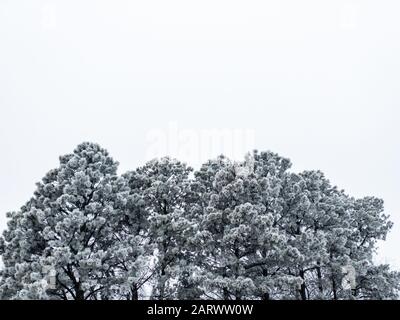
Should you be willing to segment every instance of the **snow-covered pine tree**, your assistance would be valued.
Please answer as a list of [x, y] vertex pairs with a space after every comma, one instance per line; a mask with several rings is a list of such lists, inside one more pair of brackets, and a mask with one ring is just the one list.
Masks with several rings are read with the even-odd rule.
[[[300, 253], [299, 258], [295, 265], [286, 267], [286, 273], [300, 276], [302, 280], [299, 289], [292, 293], [293, 298], [305, 299], [355, 299], [368, 296], [362, 294], [363, 285], [372, 284], [367, 280], [376, 272], [385, 268], [374, 267], [373, 256], [376, 251], [376, 241], [385, 238], [392, 225], [388, 218], [383, 212], [383, 202], [379, 199], [373, 198], [355, 199], [348, 196], [342, 191], [331, 185], [320, 171], [307, 171], [299, 174], [286, 175], [280, 197], [284, 208], [279, 224], [282, 231], [288, 235], [288, 244], [297, 248]], [[387, 270], [381, 274], [383, 283], [394, 283], [398, 277], [398, 273]], [[383, 286], [381, 292], [375, 290], [375, 297], [393, 297], [398, 287], [394, 286], [390, 292]], [[355, 273], [352, 281], [350, 273]]]
[[123, 175], [129, 182], [131, 193], [136, 194], [141, 204], [140, 215], [134, 214], [141, 217], [142, 230], [148, 240], [149, 245], [154, 251], [153, 260], [150, 264], [149, 272], [152, 285], [151, 298], [162, 300], [176, 298], [178, 285], [177, 281], [180, 271], [180, 265], [184, 256], [185, 242], [190, 238], [191, 222], [185, 215], [186, 210], [186, 200], [190, 192], [190, 182], [189, 177], [192, 169], [179, 161], [167, 158], [157, 159], [149, 162], [135, 171]]
[[274, 226], [274, 216], [280, 208], [275, 195], [280, 189], [280, 177], [289, 166], [289, 162], [273, 153], [255, 153], [242, 163], [234, 163], [223, 157], [208, 162], [195, 174], [197, 184], [202, 185], [201, 191], [203, 205], [199, 208], [204, 211], [198, 215], [198, 229], [193, 240], [197, 245], [198, 258], [195, 263], [200, 269], [202, 283], [203, 297], [213, 299], [245, 299], [256, 298], [269, 299], [283, 284], [295, 286], [298, 280], [296, 277], [280, 273], [281, 264], [290, 261], [294, 251], [287, 246], [285, 235], [279, 233], [279, 229]]
[[154, 244], [150, 240], [148, 232], [149, 225], [147, 208], [143, 193], [146, 178], [140, 175], [135, 171], [126, 173], [122, 176], [125, 180], [128, 186], [128, 190], [127, 199], [124, 212], [114, 227], [116, 233], [120, 241], [121, 250], [130, 250], [118, 260], [116, 266], [119, 270], [119, 279], [123, 285], [119, 286], [120, 296], [125, 299], [130, 300], [146, 299], [148, 297], [149, 283], [153, 276], [155, 271], [152, 261], [154, 248]]
[[[339, 231], [329, 236], [331, 244], [330, 248], [330, 263], [332, 269], [336, 267], [336, 274], [331, 279], [336, 281], [334, 290], [332, 289], [334, 299], [390, 299], [399, 294], [400, 278], [400, 273], [393, 271], [386, 265], [375, 265], [373, 260], [376, 253], [378, 240], [385, 240], [393, 224], [385, 213], [383, 200], [373, 197], [368, 197], [357, 199], [346, 196], [345, 200], [342, 201], [346, 203], [346, 214], [345, 219], [335, 231]], [[355, 275], [354, 284], [349, 288], [344, 288], [343, 283], [346, 275], [345, 272], [339, 272], [337, 262], [344, 259], [354, 269]], [[381, 285], [376, 285], [379, 278]], [[332, 245], [336, 242], [336, 246]]]
[[[96, 144], [90, 143], [83, 143], [76, 148], [73, 153], [60, 157], [60, 167], [49, 172], [38, 185], [33, 197], [20, 211], [10, 214], [8, 229], [4, 232], [3, 259], [5, 267], [2, 271], [0, 290], [1, 297], [9, 299], [110, 299], [117, 298], [119, 282], [115, 265], [117, 260], [124, 259], [131, 250], [136, 251], [135, 244], [128, 248], [124, 242], [122, 248], [115, 230], [115, 225], [119, 220], [126, 203], [128, 188], [124, 180], [117, 176], [117, 163], [109, 156], [108, 152]], [[53, 282], [52, 287], [46, 282]]]

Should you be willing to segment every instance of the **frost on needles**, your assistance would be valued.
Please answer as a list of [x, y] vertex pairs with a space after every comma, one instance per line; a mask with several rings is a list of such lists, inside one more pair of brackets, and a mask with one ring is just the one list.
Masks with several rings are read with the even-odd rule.
[[60, 157], [60, 166], [48, 172], [39, 184], [31, 199], [19, 210], [8, 214], [8, 226], [0, 240], [0, 252], [4, 265], [0, 271], [0, 299], [74, 299], [78, 300], [125, 299], [129, 300], [146, 299], [222, 299], [226, 300], [255, 299], [397, 299], [400, 286], [400, 274], [386, 265], [374, 265], [373, 258], [378, 240], [384, 240], [392, 225], [384, 211], [382, 200], [372, 197], [356, 199], [333, 186], [320, 171], [291, 172], [289, 160], [271, 152], [254, 152], [240, 163], [233, 162], [223, 156], [206, 162], [197, 172], [176, 159], [165, 158], [154, 160], [135, 170], [121, 175], [117, 174], [118, 163], [98, 144], [82, 143], [70, 154]]

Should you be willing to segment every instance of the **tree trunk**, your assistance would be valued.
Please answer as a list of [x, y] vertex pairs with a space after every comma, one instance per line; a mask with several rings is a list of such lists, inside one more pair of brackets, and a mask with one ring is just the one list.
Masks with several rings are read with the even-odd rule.
[[333, 296], [334, 300], [338, 300], [337, 293], [337, 287], [335, 279], [334, 280], [334, 276], [333, 274], [331, 278], [332, 284]]
[[270, 300], [270, 294], [267, 292], [262, 295], [262, 300], [266, 301], [269, 300]]
[[306, 287], [304, 279], [304, 272], [302, 269], [299, 274], [303, 281], [300, 288], [299, 292], [300, 294], [301, 300], [307, 300], [307, 296]]
[[323, 293], [322, 275], [321, 268], [318, 262], [318, 266], [316, 270], [317, 270], [318, 283], [318, 287], [321, 294]]
[[76, 291], [76, 300], [85, 300], [84, 293], [84, 291], [79, 287], [81, 286], [79, 286]]
[[[262, 300], [267, 301], [265, 300], [270, 300], [270, 296], [269, 292], [267, 292], [262, 295]], [[262, 274], [263, 272], [263, 277], [268, 277], [269, 273], [268, 274], [268, 269], [264, 268], [263, 267]]]
[[159, 300], [165, 300], [165, 288], [166, 278], [165, 280], [166, 275], [165, 271], [165, 267], [163, 266], [161, 270], [161, 276], [159, 280], [158, 287]]
[[223, 290], [223, 299], [226, 300], [230, 300], [230, 296], [228, 291], [225, 287]]
[[137, 286], [138, 285], [134, 284], [131, 287], [131, 300], [139, 300], [139, 296]]

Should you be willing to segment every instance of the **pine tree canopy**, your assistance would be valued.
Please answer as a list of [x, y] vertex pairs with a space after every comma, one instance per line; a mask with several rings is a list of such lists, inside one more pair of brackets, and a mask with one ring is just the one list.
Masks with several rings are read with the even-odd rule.
[[385, 265], [374, 264], [378, 241], [385, 239], [392, 226], [381, 199], [370, 197], [356, 199], [335, 186], [319, 171], [292, 172], [290, 160], [271, 152], [253, 152], [240, 162], [234, 162], [223, 156], [207, 161], [197, 171], [177, 160], [166, 157], [153, 160], [135, 170], [119, 175], [117, 162], [99, 145], [87, 142], [79, 145], [72, 153], [60, 157], [59, 166], [47, 173], [37, 186], [32, 196], [18, 211], [7, 213], [8, 225], [0, 239], [0, 253], [3, 263], [0, 272], [0, 299], [127, 300], [150, 299], [163, 300], [178, 299], [268, 300], [291, 299], [307, 300], [378, 299], [399, 299], [400, 273]]

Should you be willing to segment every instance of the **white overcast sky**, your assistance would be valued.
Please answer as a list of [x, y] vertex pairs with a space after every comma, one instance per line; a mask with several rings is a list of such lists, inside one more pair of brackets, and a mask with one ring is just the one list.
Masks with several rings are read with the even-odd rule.
[[[400, 2], [396, 0], [269, 1], [265, 0], [137, 1], [26, 1], [0, 0], [0, 229], [5, 229], [5, 212], [17, 209], [27, 201], [34, 191], [35, 185], [49, 169], [57, 166], [59, 155], [71, 152], [78, 143], [89, 140], [100, 143], [121, 163], [121, 172], [145, 163], [151, 133], [167, 132], [171, 124], [199, 138], [205, 129], [253, 130], [256, 149], [274, 151], [292, 159], [294, 170], [321, 169], [332, 182], [356, 197], [371, 195], [382, 197], [395, 225], [386, 243], [381, 245], [379, 260], [400, 266], [398, 247], [400, 240], [400, 171], [399, 130], [400, 102]], [[188, 155], [186, 161], [199, 160]]]

